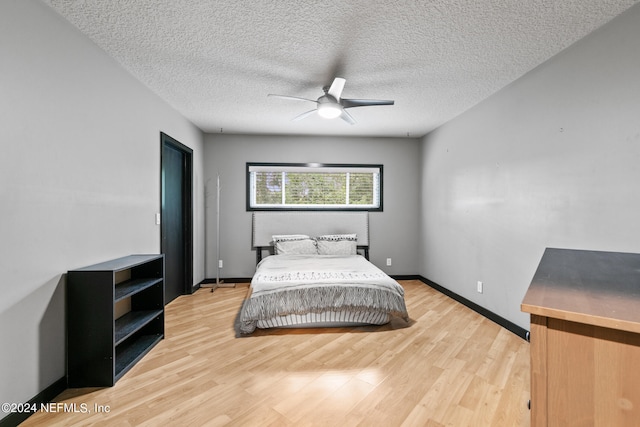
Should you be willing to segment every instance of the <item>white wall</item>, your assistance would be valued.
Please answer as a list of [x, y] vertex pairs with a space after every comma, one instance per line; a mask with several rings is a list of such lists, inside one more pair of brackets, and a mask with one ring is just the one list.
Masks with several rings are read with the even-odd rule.
[[2, 132], [0, 166], [0, 402], [25, 402], [65, 375], [65, 323], [64, 274], [67, 270], [133, 253], [158, 253], [160, 249], [160, 230], [154, 221], [154, 214], [160, 211], [160, 131], [164, 132], [194, 149], [195, 283], [204, 279], [204, 195], [202, 157], [202, 133], [137, 81], [91, 42], [40, 1], [0, 1], [0, 119]]
[[[640, 4], [636, 6], [490, 98], [424, 138], [422, 146], [421, 268], [420, 274], [525, 328], [529, 329], [529, 316], [520, 312], [520, 304], [545, 247], [555, 247], [630, 252], [640, 252], [640, 71]], [[475, 290], [477, 280], [484, 280], [484, 294], [478, 294]]]
[[[251, 212], [246, 211], [246, 162], [333, 163], [360, 163], [383, 164], [384, 212], [370, 212], [370, 260], [389, 274], [417, 274], [419, 190], [419, 143], [418, 139], [281, 136], [254, 136], [209, 134], [205, 136], [205, 172], [207, 231], [206, 274], [208, 278], [216, 278], [216, 232], [215, 228], [216, 190], [216, 176], [220, 174], [221, 186], [221, 257], [225, 264], [220, 273], [221, 277], [250, 278], [255, 270], [255, 252], [251, 248]], [[386, 258], [392, 258], [392, 267], [386, 267]]]

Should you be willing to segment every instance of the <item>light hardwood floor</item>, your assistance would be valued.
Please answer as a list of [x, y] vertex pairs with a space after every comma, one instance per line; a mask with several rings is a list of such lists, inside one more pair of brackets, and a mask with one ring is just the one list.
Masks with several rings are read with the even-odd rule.
[[[22, 426], [146, 425], [199, 426], [529, 426], [529, 343], [419, 281], [400, 281], [406, 292], [406, 302], [412, 322], [408, 325], [397, 319], [385, 326], [336, 329], [258, 331], [249, 337], [236, 338], [233, 323], [248, 288], [201, 289], [191, 296], [181, 296], [166, 307], [166, 337], [112, 388], [92, 389], [68, 389], [54, 400], [60, 404], [58, 413], [35, 413]], [[110, 412], [96, 412], [96, 406], [108, 408]], [[69, 412], [75, 402], [78, 413]], [[84, 407], [91, 413], [82, 413]]]

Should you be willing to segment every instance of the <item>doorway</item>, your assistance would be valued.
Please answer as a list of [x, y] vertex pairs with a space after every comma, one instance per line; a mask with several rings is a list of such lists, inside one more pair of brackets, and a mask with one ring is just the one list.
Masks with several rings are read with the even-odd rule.
[[165, 256], [165, 305], [180, 295], [192, 293], [193, 275], [193, 236], [192, 179], [192, 164], [193, 150], [187, 147], [164, 133], [161, 133], [161, 251]]

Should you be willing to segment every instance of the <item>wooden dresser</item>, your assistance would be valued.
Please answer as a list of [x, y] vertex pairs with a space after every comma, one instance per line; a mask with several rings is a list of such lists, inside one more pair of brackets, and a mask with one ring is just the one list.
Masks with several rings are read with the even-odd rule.
[[547, 248], [521, 305], [522, 311], [531, 313], [531, 426], [640, 426], [640, 254], [572, 250]]

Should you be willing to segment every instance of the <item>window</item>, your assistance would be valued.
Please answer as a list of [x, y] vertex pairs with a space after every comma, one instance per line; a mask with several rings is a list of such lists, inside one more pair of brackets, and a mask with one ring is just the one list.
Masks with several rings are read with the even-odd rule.
[[382, 211], [382, 165], [305, 164], [247, 163], [247, 210], [357, 210]]

